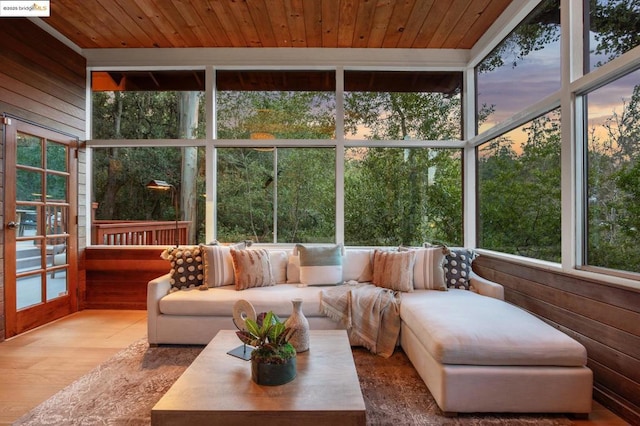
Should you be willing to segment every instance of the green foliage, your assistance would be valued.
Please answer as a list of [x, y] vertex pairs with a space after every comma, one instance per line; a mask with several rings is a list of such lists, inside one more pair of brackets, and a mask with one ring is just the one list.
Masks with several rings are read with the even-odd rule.
[[[527, 125], [491, 142], [480, 153], [478, 162], [479, 214], [478, 239], [480, 247], [544, 260], [559, 262], [561, 257], [561, 245], [560, 146], [559, 112], [554, 112], [534, 120]], [[519, 132], [525, 132], [526, 138], [516, 151], [516, 144], [511, 138], [519, 137]]]
[[281, 364], [285, 362], [296, 355], [296, 351], [289, 342], [295, 331], [285, 326], [277, 316], [271, 311], [259, 314], [255, 321], [249, 318], [246, 321], [247, 330], [242, 330], [235, 332], [243, 343], [254, 347], [251, 357], [261, 363]]
[[[598, 55], [606, 55], [609, 61], [632, 49], [640, 44], [640, 3], [636, 0], [616, 0], [602, 1], [590, 0], [589, 4], [591, 12], [590, 17], [591, 22], [590, 29], [594, 34], [597, 45], [591, 50]], [[602, 65], [602, 63], [597, 63], [596, 66]]]

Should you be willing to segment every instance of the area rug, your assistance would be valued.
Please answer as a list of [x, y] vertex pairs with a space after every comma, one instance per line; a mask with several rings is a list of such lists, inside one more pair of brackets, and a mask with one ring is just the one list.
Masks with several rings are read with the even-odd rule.
[[[150, 410], [204, 348], [202, 347], [172, 345], [150, 348], [144, 338], [125, 349], [20, 418], [14, 425], [92, 425], [126, 426], [150, 425]], [[573, 424], [568, 418], [560, 415], [474, 415], [462, 414], [455, 418], [444, 417], [425, 385], [403, 352], [399, 348], [389, 359], [380, 357], [360, 348], [354, 348], [353, 353], [366, 406], [367, 425], [527, 425], [560, 426]]]

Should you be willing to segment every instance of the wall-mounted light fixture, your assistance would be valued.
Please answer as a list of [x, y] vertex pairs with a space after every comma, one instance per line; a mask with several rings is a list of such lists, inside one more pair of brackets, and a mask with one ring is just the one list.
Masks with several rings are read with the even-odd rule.
[[171, 194], [175, 212], [175, 246], [178, 247], [180, 242], [179, 233], [179, 208], [177, 190], [175, 186], [163, 180], [157, 180], [153, 179], [146, 186], [147, 189], [165, 191], [169, 191]]

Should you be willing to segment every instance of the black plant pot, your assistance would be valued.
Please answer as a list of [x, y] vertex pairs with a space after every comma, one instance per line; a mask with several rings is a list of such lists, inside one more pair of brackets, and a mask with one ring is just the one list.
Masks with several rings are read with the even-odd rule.
[[259, 385], [273, 386], [285, 384], [293, 380], [296, 375], [296, 357], [293, 357], [283, 364], [269, 364], [256, 362], [255, 360], [251, 359], [252, 380]]

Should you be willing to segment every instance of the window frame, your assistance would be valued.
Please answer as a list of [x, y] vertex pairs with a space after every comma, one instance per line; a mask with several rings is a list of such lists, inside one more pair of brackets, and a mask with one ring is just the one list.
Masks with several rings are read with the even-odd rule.
[[[536, 0], [512, 3], [471, 50], [465, 51], [429, 49], [281, 49], [275, 48], [247, 49], [193, 49], [187, 54], [179, 49], [127, 49], [87, 50], [87, 87], [90, 92], [90, 72], [94, 70], [141, 69], [181, 69], [204, 68], [206, 80], [205, 94], [207, 115], [206, 138], [201, 140], [106, 141], [89, 139], [86, 143], [86, 186], [90, 188], [91, 150], [93, 146], [141, 146], [145, 145], [190, 146], [205, 145], [207, 170], [213, 170], [216, 161], [215, 148], [221, 146], [255, 145], [255, 141], [215, 140], [215, 91], [210, 89], [215, 85], [215, 70], [227, 68], [304, 69], [336, 69], [336, 141], [314, 141], [314, 144], [336, 147], [336, 241], [340, 243], [343, 233], [344, 199], [344, 146], [414, 146], [460, 148], [464, 150], [463, 165], [464, 245], [475, 248], [475, 222], [476, 212], [475, 163], [477, 146], [515, 128], [548, 111], [560, 107], [562, 111], [562, 234], [562, 262], [558, 264], [483, 250], [478, 251], [505, 260], [559, 272], [582, 278], [604, 281], [609, 284], [640, 289], [640, 281], [609, 271], [594, 271], [582, 269], [582, 258], [584, 214], [584, 150], [581, 143], [584, 114], [580, 95], [640, 66], [640, 45], [587, 74], [583, 70], [584, 40], [583, 19], [583, 2], [561, 0], [561, 24], [562, 28], [561, 51], [561, 89], [481, 134], [475, 134], [474, 67], [540, 3]], [[342, 71], [346, 69], [463, 71], [463, 115], [463, 141], [379, 141], [344, 140], [343, 108], [344, 82]], [[214, 239], [208, 231], [215, 227], [215, 182], [208, 181], [214, 173], [207, 173], [207, 239]], [[293, 146], [300, 141], [270, 140], [270, 146]], [[87, 135], [91, 135], [90, 96], [88, 92], [87, 101]], [[86, 212], [91, 210], [91, 197], [87, 195], [84, 206]], [[85, 233], [89, 239], [91, 223], [88, 217]]]

